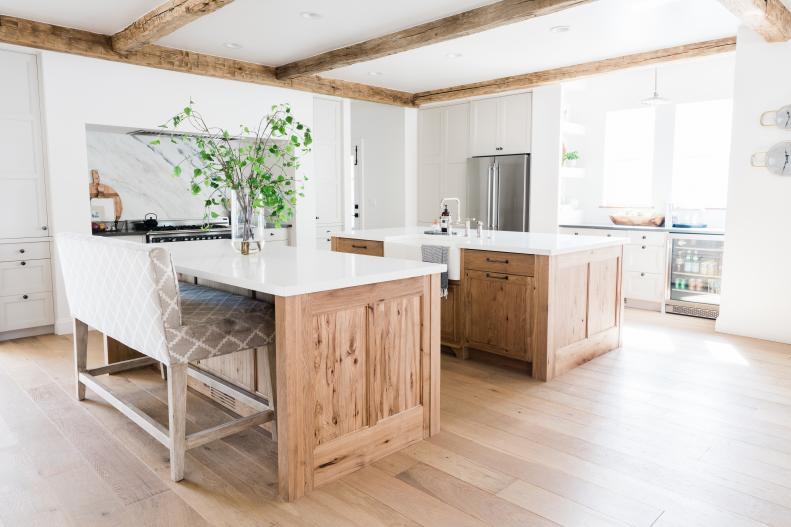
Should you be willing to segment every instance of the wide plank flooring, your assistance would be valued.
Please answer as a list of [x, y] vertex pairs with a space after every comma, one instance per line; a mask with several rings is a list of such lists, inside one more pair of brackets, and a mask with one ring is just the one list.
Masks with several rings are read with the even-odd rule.
[[[289, 504], [275, 500], [276, 446], [259, 430], [250, 430], [187, 452], [185, 482], [170, 482], [167, 450], [88, 390], [88, 399], [80, 404], [74, 399], [70, 337], [45, 336], [0, 343], [0, 526], [281, 526], [438, 527], [485, 526], [791, 526], [791, 346], [713, 333], [710, 321], [629, 310], [625, 313], [624, 348], [599, 358], [549, 383], [534, 382], [525, 373], [490, 361], [442, 358], [442, 432]], [[108, 377], [106, 381], [159, 421], [167, 424], [165, 384], [154, 369]], [[225, 410], [193, 392], [188, 399], [188, 432], [230, 419]], [[100, 364], [100, 336], [91, 334], [89, 365]]]

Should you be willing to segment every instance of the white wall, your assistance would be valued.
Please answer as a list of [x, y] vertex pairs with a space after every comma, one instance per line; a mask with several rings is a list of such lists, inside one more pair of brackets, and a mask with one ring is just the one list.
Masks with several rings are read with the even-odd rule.
[[[580, 179], [564, 179], [562, 183], [561, 200], [565, 205], [572, 201], [580, 203], [576, 214], [563, 207], [561, 223], [610, 223], [608, 215], [614, 213], [613, 209], [602, 209], [606, 113], [611, 111], [642, 107], [641, 100], [652, 95], [654, 68], [646, 68], [609, 73], [564, 84], [564, 112], [567, 120], [584, 126], [586, 132], [584, 136], [567, 135], [563, 138], [569, 150], [579, 150], [581, 157], [579, 165], [585, 168], [585, 177]], [[658, 106], [656, 115], [657, 131], [655, 147], [653, 196], [655, 209], [663, 213], [671, 197], [671, 184], [673, 164], [673, 131], [675, 123], [675, 104], [728, 98], [733, 97], [734, 55], [721, 55], [702, 59], [667, 64], [659, 66], [659, 87], [660, 95], [671, 100], [672, 104]], [[710, 211], [708, 219], [711, 225], [723, 226], [724, 211]]]
[[791, 251], [789, 204], [791, 197], [791, 178], [772, 175], [767, 170], [750, 166], [750, 154], [766, 150], [777, 142], [791, 141], [791, 132], [760, 126], [759, 119], [762, 112], [776, 109], [791, 103], [791, 70], [787, 66], [791, 61], [791, 42], [770, 45], [749, 29], [743, 28], [738, 32], [732, 144], [721, 311], [717, 324], [717, 331], [791, 343], [791, 274], [789, 270]]
[[[90, 209], [87, 194], [88, 173], [86, 143], [86, 124], [142, 128], [155, 128], [179, 110], [192, 98], [208, 122], [234, 130], [242, 123], [254, 123], [276, 103], [290, 103], [297, 118], [310, 126], [313, 118], [313, 95], [309, 93], [173, 72], [50, 52], [41, 52], [42, 100], [44, 108], [48, 173], [49, 217], [53, 232], [90, 232]], [[298, 202], [295, 223], [296, 244], [303, 246], [315, 244], [315, 197], [310, 178], [305, 185], [306, 197]], [[56, 332], [68, 332], [70, 327], [69, 316], [60, 276], [56, 271]], [[312, 156], [307, 156], [300, 171], [302, 175], [310, 175], [312, 168]]]
[[556, 233], [558, 229], [559, 198], [559, 172], [561, 151], [560, 126], [562, 91], [560, 84], [538, 87], [533, 90], [532, 133], [530, 185], [530, 232], [547, 233]]
[[361, 101], [351, 101], [351, 140], [362, 143], [362, 153], [359, 158], [362, 165], [364, 195], [362, 200], [357, 200], [362, 210], [363, 227], [367, 229], [415, 225], [416, 217], [417, 153], [417, 110]]

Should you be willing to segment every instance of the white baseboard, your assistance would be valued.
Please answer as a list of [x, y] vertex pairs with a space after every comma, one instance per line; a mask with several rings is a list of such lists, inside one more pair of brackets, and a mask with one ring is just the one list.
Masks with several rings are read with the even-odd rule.
[[28, 337], [50, 334], [53, 334], [53, 326], [51, 325], [4, 332], [0, 332], [0, 341], [4, 341]]

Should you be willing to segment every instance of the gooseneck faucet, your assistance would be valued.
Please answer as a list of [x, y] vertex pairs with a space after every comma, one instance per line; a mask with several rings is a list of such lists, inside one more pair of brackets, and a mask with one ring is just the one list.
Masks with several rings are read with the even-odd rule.
[[[461, 206], [461, 202], [459, 198], [453, 197], [442, 198], [440, 205], [440, 209], [441, 211], [448, 201], [455, 201], [457, 205], [457, 219], [456, 223], [462, 222]], [[452, 226], [454, 222], [452, 215], [449, 222]]]

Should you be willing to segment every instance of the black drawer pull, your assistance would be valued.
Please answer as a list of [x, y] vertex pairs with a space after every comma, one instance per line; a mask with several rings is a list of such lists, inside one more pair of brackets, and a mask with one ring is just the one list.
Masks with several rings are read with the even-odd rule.
[[354, 249], [362, 249], [367, 250], [368, 248], [368, 246], [366, 245], [354, 245], [354, 244], [350, 246]]
[[645, 277], [645, 272], [641, 272], [640, 275], [641, 277]]
[[27, 262], [23, 261], [19, 263], [21, 264], [20, 265], [24, 266], [27, 264], [25, 263]]
[[19, 253], [23, 254], [25, 253], [25, 249], [23, 248], [21, 249], [19, 249]]
[[493, 275], [489, 273], [486, 273], [486, 277], [489, 278], [503, 280], [507, 280], [509, 279], [508, 275]]
[[21, 297], [25, 300], [27, 300], [29, 298], [27, 294], [26, 294]]
[[486, 261], [490, 263], [503, 264], [509, 264], [509, 260], [508, 259], [502, 260], [495, 259], [488, 257], [487, 256]]
[[642, 237], [643, 240], [646, 240], [647, 238], [646, 234], [645, 236], [644, 234]]
[[644, 244], [642, 247], [642, 249], [646, 249], [647, 248]]

